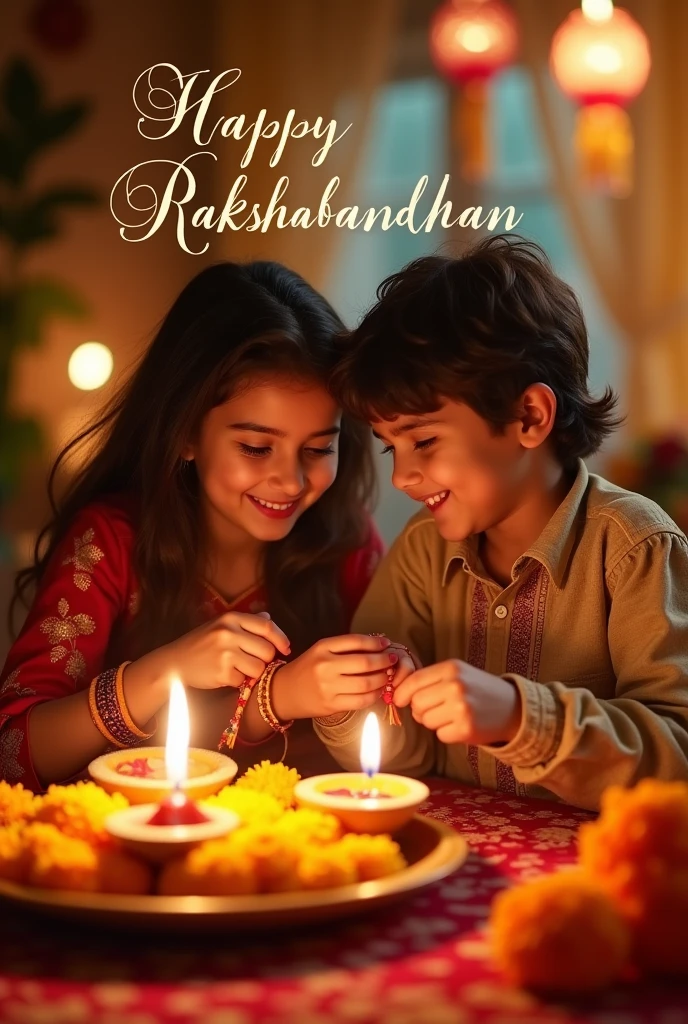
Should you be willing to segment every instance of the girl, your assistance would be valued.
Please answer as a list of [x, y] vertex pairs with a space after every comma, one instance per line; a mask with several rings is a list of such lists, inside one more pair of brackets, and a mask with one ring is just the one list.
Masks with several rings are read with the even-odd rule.
[[[253, 691], [242, 720], [240, 741], [260, 742], [287, 726], [276, 715], [283, 703], [293, 718], [309, 719], [367, 706], [377, 699], [395, 657], [378, 638], [343, 635], [382, 550], [367, 510], [374, 474], [365, 430], [343, 415], [325, 386], [335, 357], [335, 337], [344, 327], [328, 303], [300, 277], [277, 263], [222, 264], [204, 270], [188, 284], [172, 307], [136, 371], [98, 421], [65, 447], [52, 470], [49, 486], [54, 516], [39, 538], [33, 566], [18, 574], [12, 608], [33, 584], [37, 594], [0, 677], [0, 777], [36, 790], [82, 773], [90, 761], [113, 745], [165, 744], [166, 725], [159, 713], [167, 704], [170, 677], [177, 674], [189, 689], [193, 745], [215, 747], [233, 717], [243, 679], [260, 677], [276, 657], [289, 663], [276, 674], [269, 719]], [[75, 444], [99, 442], [57, 505], [52, 498], [56, 471]]]

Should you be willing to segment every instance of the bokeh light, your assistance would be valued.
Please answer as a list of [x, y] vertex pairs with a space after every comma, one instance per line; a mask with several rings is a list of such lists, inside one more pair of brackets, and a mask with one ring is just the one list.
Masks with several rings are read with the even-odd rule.
[[68, 369], [69, 378], [72, 384], [81, 390], [94, 390], [104, 385], [111, 376], [113, 368], [113, 355], [108, 347], [98, 342], [88, 342], [77, 347], [73, 352], [69, 360]]

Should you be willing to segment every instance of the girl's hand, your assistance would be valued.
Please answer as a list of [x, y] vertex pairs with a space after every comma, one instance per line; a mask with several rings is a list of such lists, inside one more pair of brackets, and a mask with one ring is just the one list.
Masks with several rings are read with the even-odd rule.
[[440, 742], [485, 745], [508, 742], [515, 737], [520, 725], [522, 712], [519, 691], [511, 682], [485, 672], [457, 659], [452, 659], [421, 669], [412, 674], [395, 689], [395, 704], [400, 707], [410, 705], [414, 719], [435, 732]]
[[252, 614], [237, 612], [229, 612], [192, 630], [175, 641], [152, 652], [145, 658], [154, 658], [157, 671], [179, 676], [186, 685], [201, 689], [213, 689], [221, 687], [240, 687], [245, 677], [256, 678], [262, 674], [266, 665], [275, 659], [277, 652], [285, 656], [290, 655], [290, 643], [283, 631], [272, 621], [267, 613]]
[[359, 710], [373, 705], [380, 697], [387, 680], [387, 670], [398, 663], [398, 654], [388, 650], [390, 644], [388, 638], [349, 634], [318, 641], [302, 655], [276, 672], [272, 685], [272, 702], [275, 713], [280, 720], [285, 721], [300, 718], [326, 717], [337, 713]]

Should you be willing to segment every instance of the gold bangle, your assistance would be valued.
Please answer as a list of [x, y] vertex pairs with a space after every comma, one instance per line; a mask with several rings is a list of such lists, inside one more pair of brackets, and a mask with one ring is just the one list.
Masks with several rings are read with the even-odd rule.
[[89, 707], [90, 713], [93, 723], [101, 734], [107, 741], [111, 745], [123, 749], [127, 744], [120, 743], [114, 738], [105, 725], [97, 707], [96, 700], [96, 690], [98, 682], [98, 677], [94, 677], [89, 686]]
[[132, 662], [125, 662], [118, 667], [116, 681], [116, 693], [120, 711], [126, 725], [132, 734], [138, 738], [148, 740], [153, 736], [157, 727], [157, 719], [153, 718], [154, 724], [154, 728], [150, 733], [146, 733], [137, 727], [133, 720], [126, 704], [123, 686], [123, 676], [125, 668]]
[[259, 679], [257, 691], [257, 703], [259, 712], [264, 721], [274, 732], [285, 733], [294, 724], [292, 720], [286, 723], [281, 723], [274, 712], [270, 697], [272, 680], [276, 670], [287, 663], [282, 660], [275, 660], [268, 665]]

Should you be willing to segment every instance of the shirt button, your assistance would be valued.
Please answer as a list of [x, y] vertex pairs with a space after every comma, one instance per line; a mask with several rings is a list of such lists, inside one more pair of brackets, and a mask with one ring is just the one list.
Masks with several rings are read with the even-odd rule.
[[502, 605], [498, 605], [495, 609], [495, 614], [499, 619], [503, 619], [507, 616], [508, 612], [506, 606]]

